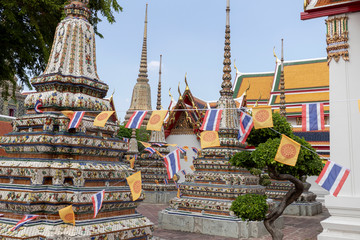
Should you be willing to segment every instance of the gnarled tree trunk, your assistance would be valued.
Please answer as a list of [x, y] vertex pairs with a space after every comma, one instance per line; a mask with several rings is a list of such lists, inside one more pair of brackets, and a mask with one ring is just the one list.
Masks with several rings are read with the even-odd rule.
[[283, 240], [283, 235], [282, 230], [276, 228], [274, 223], [282, 214], [286, 207], [296, 200], [303, 193], [304, 187], [302, 181], [289, 174], [279, 174], [277, 171], [275, 166], [268, 166], [268, 171], [269, 175], [272, 179], [281, 180], [287, 180], [291, 182], [295, 185], [295, 189], [290, 189], [281, 201], [279, 205], [270, 212], [266, 217], [264, 221], [264, 225], [271, 235], [273, 240]]

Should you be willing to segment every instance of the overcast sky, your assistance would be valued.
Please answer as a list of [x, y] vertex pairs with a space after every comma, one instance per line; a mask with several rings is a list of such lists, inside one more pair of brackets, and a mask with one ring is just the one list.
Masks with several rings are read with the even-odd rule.
[[[195, 96], [208, 101], [218, 99], [221, 86], [222, 78], [226, 13], [226, 0], [183, 0], [179, 1], [161, 0], [146, 1], [142, 0], [118, 0], [124, 11], [116, 15], [116, 23], [110, 24], [105, 21], [98, 26], [98, 30], [104, 35], [104, 39], [96, 38], [97, 52], [97, 66], [100, 79], [109, 85], [108, 97], [115, 90], [114, 98], [118, 115], [122, 121], [131, 101], [132, 91], [138, 76], [144, 28], [145, 7], [148, 2], [148, 65], [149, 83], [151, 87], [152, 109], [156, 108], [156, 100], [160, 54], [163, 54], [162, 75], [162, 105], [166, 109], [170, 100], [168, 93], [170, 87], [173, 96], [178, 99], [177, 85], [180, 81], [181, 92], [185, 89], [184, 77], [186, 72], [190, 89]], [[230, 7], [232, 78], [236, 77], [233, 62], [236, 58], [236, 65], [240, 72], [246, 73], [253, 72], [265, 72], [274, 71], [275, 61], [273, 54], [274, 45], [279, 58], [281, 50], [281, 38], [284, 38], [284, 50], [285, 60], [296, 60], [326, 57], [325, 18], [304, 21], [300, 20], [300, 14], [303, 10], [303, 0], [255, 0], [249, 1], [231, 0]]]

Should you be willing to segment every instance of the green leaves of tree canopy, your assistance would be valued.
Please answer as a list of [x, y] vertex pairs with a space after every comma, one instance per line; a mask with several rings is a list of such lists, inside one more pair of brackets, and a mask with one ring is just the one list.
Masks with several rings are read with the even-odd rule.
[[[57, 25], [65, 16], [63, 12], [65, 5], [69, 3], [67, 0], [0, 0], [0, 88], [2, 88], [2, 97], [9, 97], [8, 88], [11, 83], [14, 90], [16, 82], [15, 77], [16, 75], [21, 82], [31, 88], [29, 80], [29, 76], [33, 76], [40, 75], [44, 69], [48, 60], [52, 44], [55, 31]], [[90, 0], [89, 5], [92, 14], [89, 20], [93, 25], [95, 31], [98, 36], [103, 37], [97, 30], [97, 25], [100, 21], [99, 13], [106, 18], [108, 22], [115, 23], [114, 11], [119, 13], [122, 9], [116, 0]]]

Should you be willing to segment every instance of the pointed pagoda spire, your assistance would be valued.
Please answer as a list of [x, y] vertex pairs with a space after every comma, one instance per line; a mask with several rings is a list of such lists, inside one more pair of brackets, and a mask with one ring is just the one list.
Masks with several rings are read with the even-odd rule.
[[224, 57], [223, 66], [224, 64], [223, 71], [223, 78], [222, 76], [223, 81], [221, 86], [222, 90], [220, 91], [220, 95], [223, 96], [228, 96], [232, 97], [233, 93], [232, 89], [231, 76], [231, 56], [230, 49], [231, 51], [230, 42], [230, 0], [227, 0], [226, 13], [226, 23], [225, 36]]
[[[130, 107], [125, 116], [125, 121], [128, 121], [133, 113], [137, 110], [152, 110], [151, 103], [151, 93], [147, 71], [147, 18], [147, 14], [148, 4], [146, 4], [145, 18], [144, 25], [144, 31], [142, 51], [141, 56], [139, 72], [137, 82], [134, 87]], [[148, 112], [143, 122], [143, 125], [146, 125], [148, 121], [150, 116], [150, 112]]]
[[156, 108], [157, 110], [161, 110], [161, 71], [162, 59], [162, 55], [160, 55], [160, 59], [159, 72], [159, 78], [158, 87], [157, 100], [157, 104]]
[[141, 56], [140, 67], [137, 81], [140, 82], [148, 82], [147, 65], [147, 14], [148, 4], [146, 4], [145, 18], [144, 25], [144, 30], [143, 43]]
[[280, 114], [281, 116], [286, 117], [285, 92], [285, 88], [284, 71], [284, 62], [283, 45], [283, 39], [281, 39], [282, 43], [281, 44], [281, 68], [280, 85]]

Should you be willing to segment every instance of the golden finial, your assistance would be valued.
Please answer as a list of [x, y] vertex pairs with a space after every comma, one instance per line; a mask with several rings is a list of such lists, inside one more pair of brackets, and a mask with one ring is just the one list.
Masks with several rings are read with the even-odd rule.
[[181, 100], [182, 99], [182, 95], [180, 89], [180, 83], [179, 81], [178, 87], [179, 99]]
[[184, 90], [189, 90], [189, 89], [186, 76], [187, 76], [187, 73], [185, 73], [185, 77], [186, 89]]
[[273, 54], [276, 59], [276, 63], [280, 62], [280, 61], [277, 56], [275, 52], [275, 45], [273, 49]]
[[172, 102], [174, 100], [172, 95], [171, 94], [170, 90], [172, 89], [170, 87], [169, 89], [169, 97], [170, 95]]
[[250, 88], [250, 81], [248, 78], [248, 86], [244, 93], [244, 96], [247, 96], [247, 92]]
[[255, 104], [254, 107], [257, 107], [258, 105], [258, 101], [261, 100], [261, 92], [259, 90], [259, 93], [260, 95]]
[[234, 59], [234, 67], [238, 73], [238, 70], [235, 64], [236, 59]]

